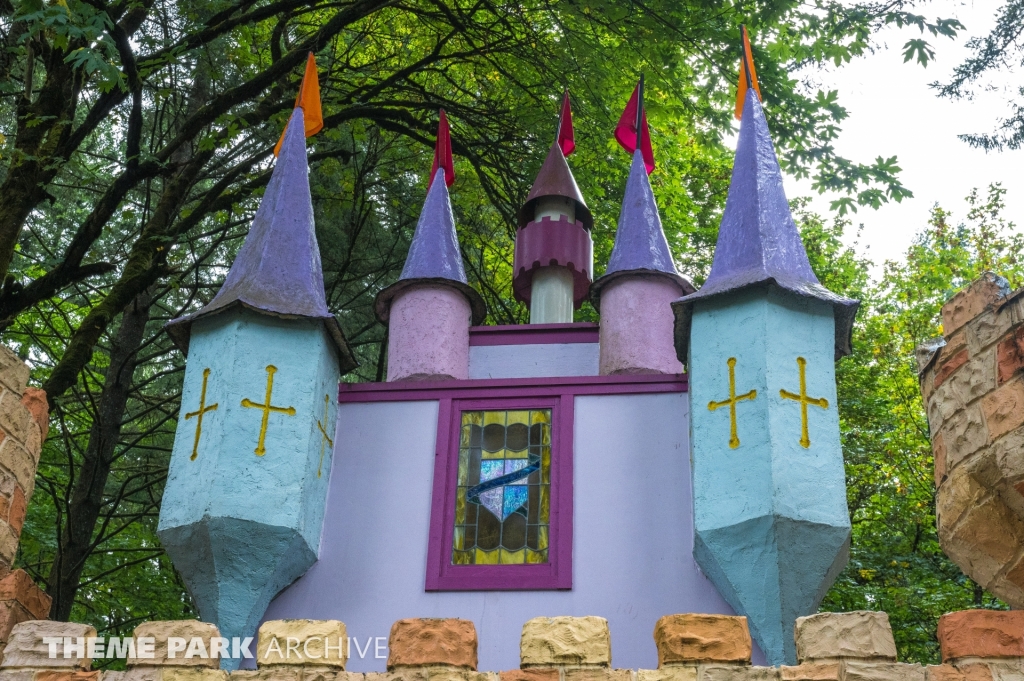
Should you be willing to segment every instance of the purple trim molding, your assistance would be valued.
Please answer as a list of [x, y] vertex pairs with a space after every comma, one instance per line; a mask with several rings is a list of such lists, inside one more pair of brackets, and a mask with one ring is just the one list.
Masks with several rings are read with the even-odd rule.
[[564, 323], [562, 324], [536, 324], [489, 326], [474, 326], [469, 329], [470, 337], [469, 342], [470, 346], [519, 345], [534, 344], [558, 344], [599, 343], [599, 325], [595, 323]]
[[340, 383], [338, 403], [356, 403], [480, 398], [485, 399], [530, 397], [545, 397], [557, 395], [599, 395], [688, 392], [688, 378], [687, 374], [641, 374], [635, 375], [583, 376], [530, 378], [452, 380], [438, 381], [409, 381], [358, 383]]
[[537, 221], [532, 221], [517, 231], [514, 254], [513, 273], [513, 291], [516, 299], [529, 303], [534, 272], [541, 267], [555, 265], [566, 267], [571, 271], [574, 282], [574, 303], [577, 310], [587, 297], [593, 274], [593, 243], [589, 232], [581, 221], [569, 222], [567, 216], [561, 215], [556, 221], [546, 216]]
[[[425, 589], [429, 591], [572, 589], [572, 545], [574, 392], [566, 391], [552, 396], [478, 399], [440, 399]], [[533, 409], [552, 408], [552, 435], [548, 563], [540, 565], [451, 565], [461, 420], [461, 413], [466, 410]]]

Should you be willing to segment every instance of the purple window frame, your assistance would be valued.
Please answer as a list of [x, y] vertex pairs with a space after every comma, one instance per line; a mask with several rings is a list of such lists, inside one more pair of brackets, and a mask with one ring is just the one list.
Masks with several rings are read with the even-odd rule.
[[[426, 582], [426, 591], [489, 590], [541, 590], [572, 589], [572, 529], [574, 393], [567, 393], [542, 396], [516, 396], [456, 399], [448, 398], [440, 400], [433, 486]], [[499, 565], [453, 565], [451, 561], [461, 426], [461, 416], [464, 411], [502, 410], [551, 409], [551, 452], [548, 560], [547, 564]]]

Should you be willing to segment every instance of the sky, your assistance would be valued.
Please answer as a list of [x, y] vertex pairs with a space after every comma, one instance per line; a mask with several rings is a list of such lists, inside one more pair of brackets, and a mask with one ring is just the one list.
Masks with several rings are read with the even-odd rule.
[[[834, 146], [839, 154], [858, 162], [868, 163], [878, 156], [897, 156], [902, 183], [914, 193], [914, 197], [876, 209], [862, 208], [851, 217], [855, 226], [862, 225], [861, 234], [848, 234], [848, 242], [874, 261], [876, 277], [884, 260], [901, 260], [916, 234], [926, 227], [930, 209], [937, 203], [953, 213], [954, 223], [962, 219], [968, 210], [965, 198], [974, 187], [984, 190], [991, 182], [1000, 182], [1007, 189], [1005, 217], [1016, 224], [1015, 230], [1024, 230], [1024, 150], [985, 153], [958, 139], [957, 134], [991, 132], [1008, 110], [1005, 86], [1014, 82], [1014, 74], [1005, 74], [991, 82], [995, 87], [990, 91], [980, 91], [972, 101], [939, 99], [929, 83], [947, 80], [954, 67], [971, 53], [964, 47], [970, 37], [985, 35], [994, 24], [997, 10], [1003, 3], [990, 0], [937, 0], [922, 4], [914, 11], [932, 18], [937, 16], [958, 18], [965, 28], [956, 39], [926, 36], [937, 56], [925, 69], [915, 62], [903, 63], [902, 46], [909, 39], [920, 35], [917, 29], [888, 29], [879, 33], [875, 52], [841, 67], [804, 74], [823, 88], [838, 90], [840, 101], [850, 113]], [[787, 196], [812, 196], [812, 208], [827, 216], [833, 196], [816, 194], [809, 182], [786, 177]]]

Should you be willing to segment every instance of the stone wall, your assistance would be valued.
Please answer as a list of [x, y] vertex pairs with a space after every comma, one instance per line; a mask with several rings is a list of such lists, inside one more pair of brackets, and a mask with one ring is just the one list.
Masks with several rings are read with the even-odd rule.
[[939, 538], [944, 551], [970, 578], [1017, 609], [1024, 607], [1024, 374], [1024, 289], [1011, 293], [1005, 280], [989, 272], [952, 298], [942, 309], [944, 337], [918, 348], [921, 388], [927, 412], [935, 459], [936, 511]]
[[0, 643], [6, 643], [13, 626], [21, 622], [46, 618], [50, 608], [50, 598], [40, 590], [23, 570], [10, 571], [16, 554], [28, 503], [31, 497], [42, 444], [48, 432], [48, 405], [45, 393], [39, 389], [26, 386], [30, 369], [11, 351], [0, 344]]
[[[944, 664], [930, 667], [896, 662], [896, 648], [886, 614], [875, 612], [825, 613], [798, 619], [795, 636], [800, 665], [789, 667], [751, 667], [751, 641], [745, 618], [699, 614], [669, 615], [658, 621], [653, 634], [659, 661], [658, 669], [617, 669], [612, 666], [608, 621], [598, 617], [558, 617], [529, 620], [522, 629], [520, 669], [497, 672], [477, 672], [477, 635], [472, 621], [452, 619], [411, 619], [396, 621], [390, 632], [386, 673], [353, 673], [344, 671], [351, 649], [333, 643], [325, 650], [322, 642], [347, 640], [345, 625], [337, 621], [295, 620], [268, 621], [261, 626], [254, 651], [258, 669], [222, 672], [216, 659], [204, 656], [212, 637], [220, 636], [213, 625], [191, 620], [146, 623], [135, 629], [135, 642], [149, 637], [157, 641], [149, 657], [129, 657], [127, 671], [92, 671], [86, 639], [97, 635], [88, 625], [42, 621], [23, 622], [14, 627], [0, 666], [0, 681], [1024, 681], [1024, 612], [967, 611], [944, 616], [939, 628]], [[202, 655], [168, 651], [169, 636], [183, 642], [195, 636], [206, 641]], [[46, 637], [58, 637], [54, 657], [50, 657]], [[80, 644], [83, 657], [70, 650], [65, 658], [64, 645]]]

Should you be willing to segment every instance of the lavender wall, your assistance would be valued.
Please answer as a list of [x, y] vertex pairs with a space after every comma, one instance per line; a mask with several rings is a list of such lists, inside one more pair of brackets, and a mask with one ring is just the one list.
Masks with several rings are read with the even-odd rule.
[[555, 343], [504, 345], [471, 345], [469, 349], [469, 379], [480, 379], [577, 376], [595, 376], [599, 374], [599, 344], [595, 343]]
[[[699, 573], [692, 557], [692, 514], [686, 394], [650, 394], [576, 397], [574, 584], [572, 591], [425, 593], [424, 585], [437, 413], [437, 402], [390, 402], [339, 405], [337, 434], [319, 563], [273, 601], [264, 618], [331, 618], [343, 620], [361, 647], [367, 637], [386, 637], [394, 620], [409, 617], [457, 617], [474, 620], [478, 631], [480, 670], [517, 669], [522, 623], [535, 616], [600, 615], [610, 622], [615, 667], [656, 668], [657, 659], [652, 634], [655, 621], [664, 614], [687, 612], [732, 613], [708, 579]], [[363, 660], [353, 647], [350, 671], [381, 671], [385, 665], [371, 646]]]

